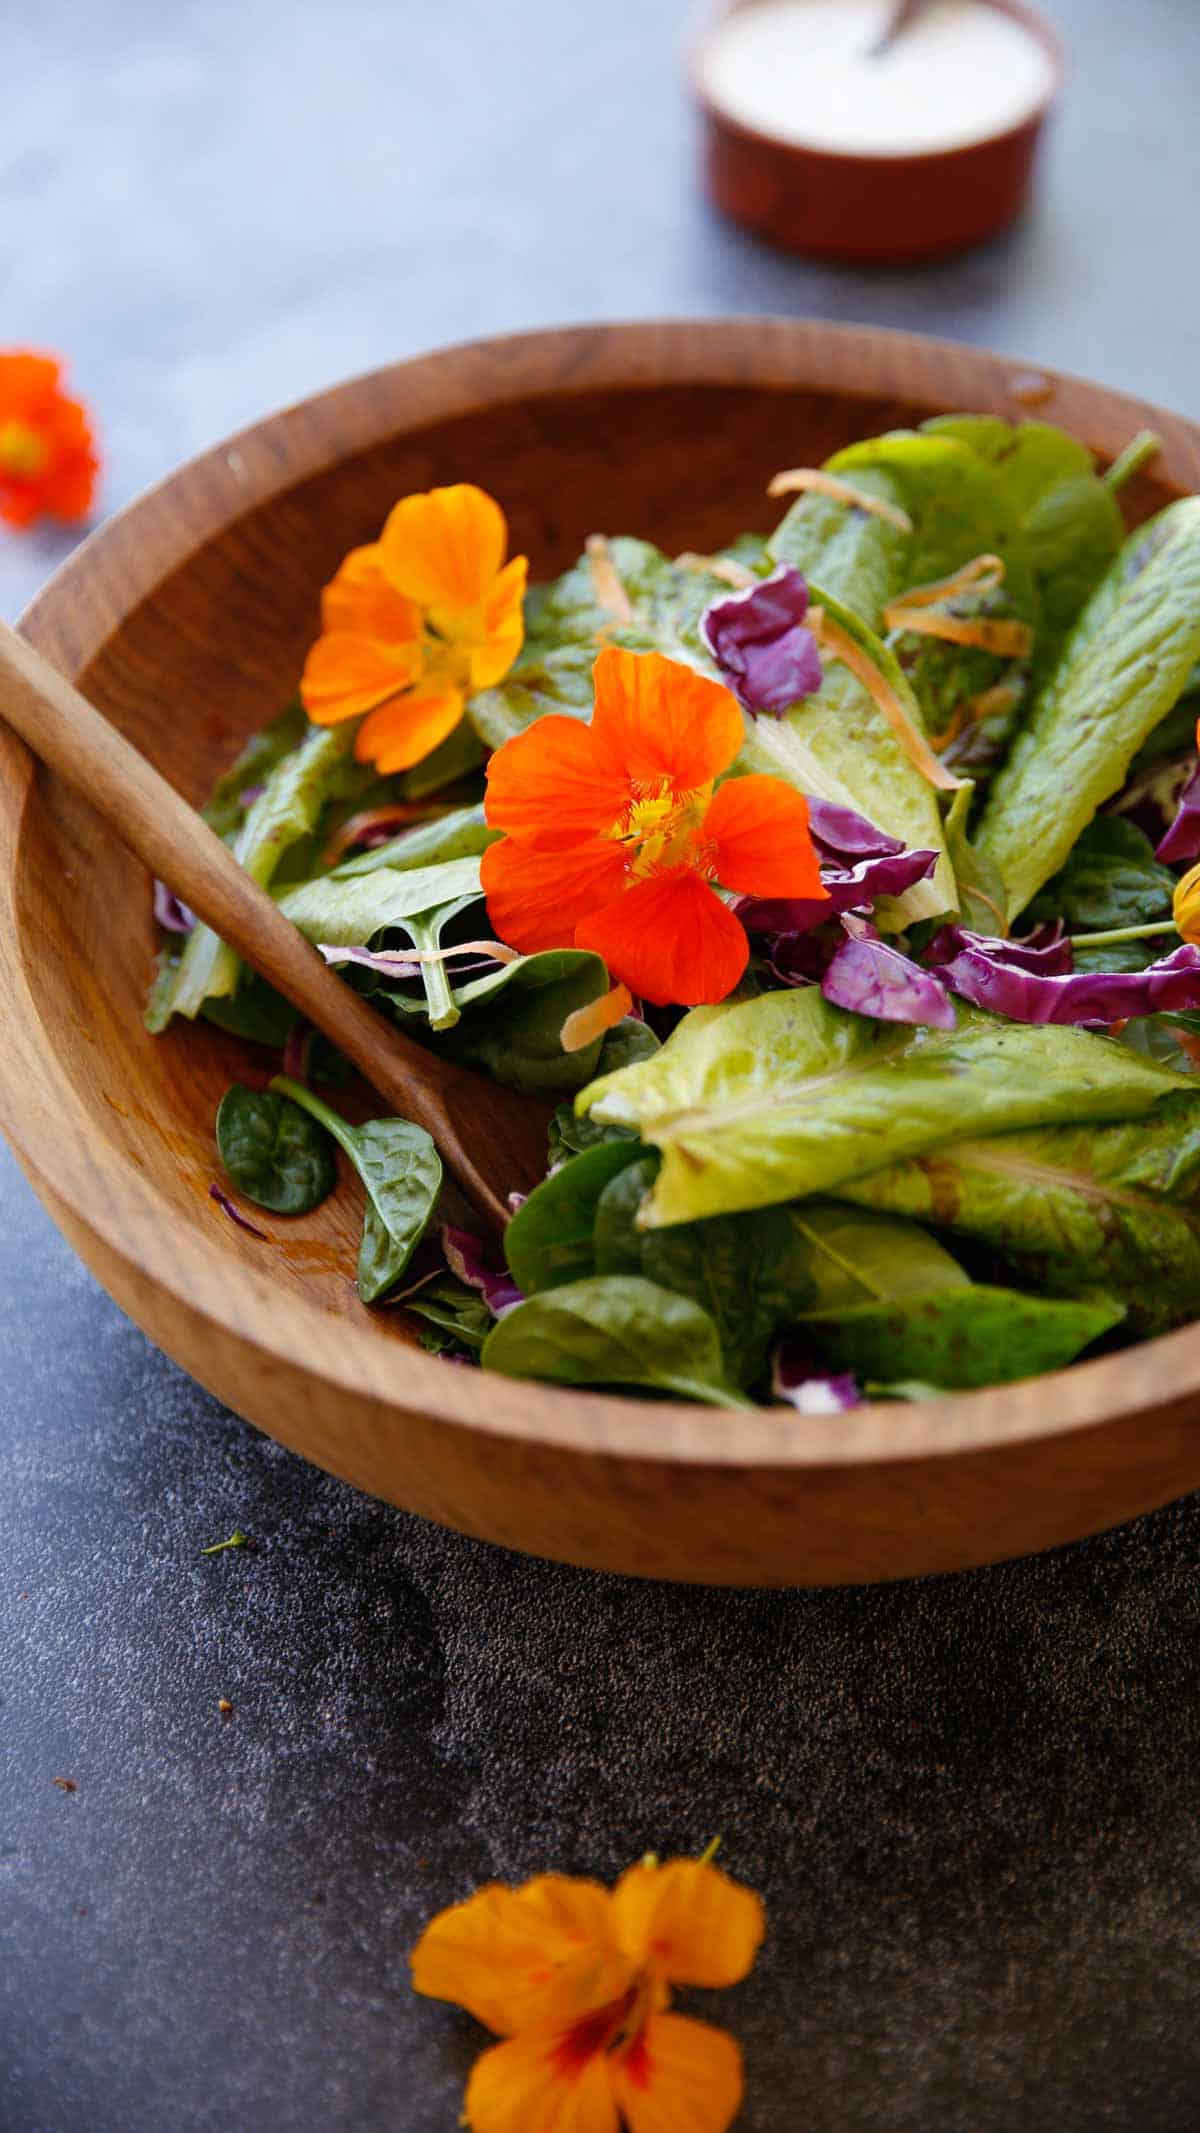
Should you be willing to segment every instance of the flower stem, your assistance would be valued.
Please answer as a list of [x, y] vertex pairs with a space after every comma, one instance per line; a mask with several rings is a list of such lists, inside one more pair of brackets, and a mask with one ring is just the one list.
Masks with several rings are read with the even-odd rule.
[[1120, 488], [1162, 449], [1162, 440], [1156, 433], [1144, 429], [1130, 441], [1102, 478], [1104, 485], [1114, 492]]
[[1178, 931], [1173, 919], [1149, 924], [1088, 934], [1071, 935], [1072, 948], [1094, 948], [1121, 945], [1125, 943], [1172, 933]]

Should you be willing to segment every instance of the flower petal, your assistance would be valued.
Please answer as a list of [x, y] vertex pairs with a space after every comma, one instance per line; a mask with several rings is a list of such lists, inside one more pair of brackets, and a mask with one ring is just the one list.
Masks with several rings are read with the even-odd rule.
[[351, 550], [322, 594], [322, 623], [324, 632], [346, 631], [394, 644], [419, 642], [422, 628], [420, 608], [396, 591], [382, 569], [378, 542]]
[[414, 691], [380, 707], [366, 718], [355, 740], [355, 754], [359, 761], [373, 761], [383, 775], [393, 775], [422, 761], [458, 726], [464, 710], [461, 692], [448, 688], [441, 690]]
[[370, 711], [410, 685], [419, 669], [419, 652], [415, 644], [391, 645], [380, 640], [344, 631], [333, 631], [318, 638], [308, 653], [299, 689], [307, 717], [319, 724], [335, 724]]
[[618, 2133], [618, 2114], [609, 2062], [603, 2051], [593, 2053], [573, 2069], [561, 2065], [557, 2050], [561, 2033], [539, 2029], [487, 2050], [476, 2062], [468, 2083], [465, 2102], [465, 2122], [473, 2133]]
[[716, 875], [724, 886], [758, 898], [801, 898], [821, 900], [824, 894], [819, 863], [808, 826], [808, 805], [804, 796], [779, 778], [761, 775], [730, 779], [718, 789], [706, 813], [702, 836], [715, 847]]
[[637, 653], [610, 647], [601, 652], [594, 667], [595, 708], [592, 723], [599, 757], [612, 777], [653, 787], [665, 780], [677, 790], [692, 790], [708, 783], [727, 768], [744, 742], [745, 728], [741, 711], [729, 690], [686, 666], [656, 653]]
[[611, 841], [593, 838], [562, 851], [544, 851], [522, 840], [505, 837], [485, 851], [481, 859], [481, 878], [492, 926], [502, 940], [526, 954], [575, 945], [578, 925], [599, 905], [620, 894], [625, 881], [625, 863], [620, 847]]
[[485, 641], [472, 649], [470, 656], [470, 679], [472, 688], [481, 689], [494, 686], [505, 677], [520, 652], [524, 637], [523, 607], [529, 563], [525, 557], [517, 557], [508, 563], [495, 580], [484, 601], [483, 620], [486, 634]]
[[736, 1983], [748, 1974], [765, 1931], [764, 1907], [756, 1894], [707, 1861], [679, 1859], [657, 1866], [638, 1864], [623, 1874], [613, 1894], [617, 1933], [633, 1961], [655, 1960], [670, 1982], [720, 1988]]
[[741, 2053], [734, 2039], [718, 2027], [667, 2012], [650, 2016], [630, 2051], [616, 2059], [611, 2077], [627, 2133], [725, 2133], [739, 2110], [744, 2092]]
[[506, 2036], [540, 2022], [561, 2027], [575, 2016], [615, 2000], [628, 1986], [632, 1966], [614, 1944], [611, 1895], [597, 1882], [543, 1874], [515, 1889], [492, 1884], [433, 1918], [411, 1954], [413, 1989], [461, 2005], [491, 2030]]
[[706, 881], [687, 869], [639, 880], [576, 926], [575, 940], [579, 946], [593, 949], [602, 956], [613, 979], [627, 985], [634, 994], [659, 1006], [711, 1004], [726, 998], [740, 980], [748, 961], [749, 945], [745, 930]]
[[600, 761], [593, 729], [578, 719], [550, 713], [501, 746], [488, 763], [485, 814], [488, 823], [544, 850], [563, 849], [606, 832], [620, 819], [629, 799], [628, 779]]
[[456, 610], [481, 607], [503, 563], [507, 539], [506, 519], [497, 502], [473, 484], [459, 484], [405, 497], [391, 510], [379, 542], [383, 567], [397, 590], [423, 607]]

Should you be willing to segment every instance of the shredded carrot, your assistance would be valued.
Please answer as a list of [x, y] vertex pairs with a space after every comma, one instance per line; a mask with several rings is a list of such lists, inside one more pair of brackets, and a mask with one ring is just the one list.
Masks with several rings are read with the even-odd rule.
[[913, 523], [908, 514], [899, 507], [822, 470], [797, 468], [777, 473], [769, 482], [767, 492], [772, 497], [808, 491], [816, 492], [880, 518], [905, 532], [913, 531]]
[[1025, 659], [1032, 650], [1033, 632], [1029, 625], [1016, 620], [1000, 620], [984, 617], [967, 618], [921, 608], [908, 608], [902, 603], [893, 603], [884, 610], [884, 621], [889, 629], [983, 650], [1004, 658]]
[[428, 801], [395, 802], [355, 814], [333, 833], [322, 850], [322, 864], [333, 866], [346, 851], [368, 839], [379, 828], [394, 825], [397, 833], [420, 822], [437, 818], [453, 811], [443, 804]]
[[718, 557], [687, 551], [675, 558], [677, 566], [698, 575], [709, 575], [722, 580], [736, 589], [747, 589], [757, 582], [756, 574], [746, 566], [729, 557]]
[[607, 538], [600, 533], [588, 536], [585, 544], [597, 603], [617, 624], [627, 624], [633, 620], [633, 609], [625, 588], [611, 559]]
[[939, 754], [943, 753], [968, 725], [980, 722], [994, 715], [1001, 715], [1014, 708], [1020, 699], [1022, 691], [1010, 683], [1001, 683], [957, 705], [948, 727], [940, 735], [930, 735], [930, 746]]
[[899, 604], [907, 608], [934, 605], [967, 590], [973, 590], [982, 594], [997, 590], [1005, 579], [1006, 567], [1001, 557], [988, 553], [974, 558], [955, 572], [939, 580], [922, 583], [907, 589], [900, 595]]
[[808, 625], [822, 646], [834, 657], [840, 660], [868, 691], [885, 718], [910, 761], [935, 788], [946, 791], [958, 790], [962, 781], [956, 778], [939, 762], [926, 737], [914, 724], [908, 711], [893, 687], [873, 661], [840, 626], [832, 621], [824, 609], [811, 609], [807, 619]]
[[632, 1008], [632, 996], [625, 984], [618, 984], [605, 995], [568, 1015], [561, 1027], [560, 1041], [564, 1053], [581, 1051], [623, 1018]]

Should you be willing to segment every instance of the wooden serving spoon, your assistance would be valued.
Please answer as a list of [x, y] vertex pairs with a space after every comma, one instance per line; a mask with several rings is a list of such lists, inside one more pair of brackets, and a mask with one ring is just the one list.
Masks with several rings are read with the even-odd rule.
[[545, 1174], [548, 1107], [460, 1067], [444, 1064], [389, 1024], [334, 973], [237, 862], [223, 842], [168, 783], [52, 665], [11, 629], [0, 623], [0, 715], [40, 759], [96, 809], [126, 846], [215, 932], [342, 1051], [372, 1085], [389, 1109], [428, 1130], [450, 1172], [481, 1216], [498, 1233], [509, 1217], [508, 1193], [529, 1191]]

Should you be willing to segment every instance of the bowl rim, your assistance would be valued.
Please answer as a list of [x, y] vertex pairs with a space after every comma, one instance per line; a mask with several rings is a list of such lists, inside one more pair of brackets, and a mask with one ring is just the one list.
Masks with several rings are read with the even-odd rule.
[[732, 16], [771, 0], [725, 0], [691, 37], [686, 64], [689, 89], [705, 120], [735, 136], [758, 153], [769, 152], [776, 157], [791, 158], [807, 171], [824, 166], [832, 177], [863, 165], [894, 176], [897, 170], [919, 168], [943, 172], [948, 179], [965, 176], [964, 162], [1039, 133], [1060, 102], [1069, 72], [1065, 44], [1054, 23], [1028, 0], [984, 0], [984, 4], [1020, 23], [1046, 51], [1051, 71], [1047, 87], [1022, 115], [1007, 125], [950, 146], [912, 149], [841, 149], [776, 134], [741, 117], [712, 92], [705, 79], [704, 52], [720, 27]]
[[[9, 1046], [0, 1047], [0, 1113], [6, 1133], [33, 1184], [128, 1269], [133, 1288], [147, 1280], [223, 1335], [233, 1335], [280, 1362], [301, 1366], [337, 1394], [357, 1395], [400, 1414], [417, 1409], [453, 1429], [635, 1463], [786, 1472], [949, 1460], [1181, 1407], [1200, 1393], [1200, 1322], [1055, 1374], [903, 1406], [876, 1402], [837, 1417], [803, 1417], [783, 1408], [755, 1412], [634, 1399], [585, 1389], [464, 1372], [416, 1349], [404, 1351], [403, 1376], [368, 1320], [338, 1319], [338, 1368], [329, 1368], [329, 1343], [311, 1337], [326, 1315], [244, 1263], [238, 1268], [252, 1308], [227, 1313], [212, 1308], [228, 1260], [221, 1232], [183, 1224], [147, 1182], [127, 1165], [119, 1203], [88, 1167], [71, 1162], [63, 1108], [85, 1136], [91, 1128], [44, 1024], [17, 927], [12, 887], [26, 814], [40, 775], [22, 743], [0, 731], [0, 903], [7, 909], [13, 996], [40, 1073], [19, 1072]], [[954, 395], [976, 389], [1017, 417], [1029, 361], [912, 333], [771, 317], [628, 321], [551, 328], [462, 344], [397, 362], [312, 395], [248, 426], [184, 464], [102, 524], [65, 560], [20, 618], [18, 628], [76, 679], [119, 630], [128, 614], [213, 537], [299, 484], [404, 430], [414, 430], [479, 408], [548, 394], [722, 386], [753, 391], [828, 390], [843, 400], [893, 397], [913, 404], [912, 359], [919, 355], [940, 382], [930, 406], [954, 405]], [[1164, 468], [1181, 459], [1200, 487], [1200, 427], [1147, 403], [1041, 366], [1035, 372], [1096, 433], [1087, 440], [1108, 457], [1138, 427], [1153, 426], [1163, 438]], [[172, 1255], [150, 1269], [130, 1244], [173, 1224]], [[122, 598], [106, 592], [105, 556], [120, 556]], [[586, 1432], [579, 1425], [578, 1392], [588, 1390]]]

